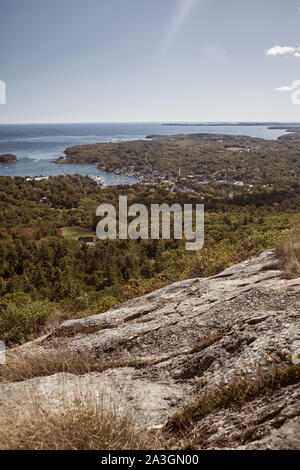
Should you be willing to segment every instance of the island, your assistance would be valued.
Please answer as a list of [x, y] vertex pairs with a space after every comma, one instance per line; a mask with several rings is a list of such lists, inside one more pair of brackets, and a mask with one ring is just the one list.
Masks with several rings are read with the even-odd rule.
[[14, 163], [18, 161], [18, 158], [13, 154], [1, 154], [0, 157], [0, 163]]

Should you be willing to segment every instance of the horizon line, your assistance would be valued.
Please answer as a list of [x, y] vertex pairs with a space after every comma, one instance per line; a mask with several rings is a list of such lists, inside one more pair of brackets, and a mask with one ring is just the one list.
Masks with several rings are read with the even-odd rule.
[[41, 122], [10, 122], [4, 123], [0, 122], [0, 126], [3, 125], [46, 125], [69, 124], [187, 124], [185, 125], [193, 124], [191, 125], [200, 124], [241, 124], [247, 123], [254, 124], [256, 123], [261, 124], [267, 124], [271, 123], [278, 124], [300, 124], [300, 121], [270, 120], [265, 120], [261, 121], [257, 120], [233, 120], [225, 121], [227, 120], [217, 121], [183, 121], [185, 120], [177, 121], [173, 121], [167, 120], [169, 121], [75, 121]]

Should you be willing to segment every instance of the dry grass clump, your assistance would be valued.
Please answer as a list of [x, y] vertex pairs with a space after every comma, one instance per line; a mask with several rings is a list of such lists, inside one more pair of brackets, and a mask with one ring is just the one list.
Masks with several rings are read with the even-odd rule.
[[[27, 353], [21, 353], [14, 349], [7, 351], [7, 363], [4, 365], [0, 365], [0, 383], [9, 383], [22, 381], [37, 377], [49, 376], [58, 373], [68, 373], [76, 375], [82, 375], [93, 372], [103, 372], [109, 369], [125, 367], [130, 367], [138, 369], [142, 369], [156, 365], [178, 356], [191, 354], [202, 351], [221, 339], [224, 335], [224, 331], [216, 331], [204, 337], [199, 337], [188, 350], [182, 351], [176, 351], [165, 356], [154, 359], [139, 359], [111, 361], [104, 357], [97, 357], [93, 354], [88, 352], [78, 352], [62, 348], [59, 344], [57, 349], [37, 349]], [[55, 348], [55, 342], [51, 346]]]
[[275, 368], [265, 373], [261, 373], [254, 379], [245, 379], [227, 386], [215, 388], [202, 395], [194, 402], [188, 405], [169, 419], [164, 431], [173, 433], [182, 432], [189, 429], [195, 423], [214, 411], [224, 408], [228, 408], [237, 405], [241, 406], [247, 402], [266, 396], [271, 395], [277, 390], [284, 387], [300, 383], [300, 365], [287, 364]]
[[195, 341], [190, 350], [189, 353], [195, 353], [200, 352], [217, 342], [223, 338], [225, 334], [223, 330], [219, 330], [221, 331], [216, 331], [211, 333], [206, 336], [201, 336]]
[[155, 448], [158, 444], [155, 435], [139, 428], [136, 423], [137, 419], [127, 411], [120, 411], [113, 405], [107, 406], [103, 400], [90, 397], [83, 399], [79, 398], [70, 403], [64, 403], [57, 409], [45, 406], [47, 403], [33, 401], [29, 404], [24, 405], [22, 410], [12, 406], [0, 411], [0, 450], [7, 450], [135, 450]]
[[285, 278], [289, 279], [296, 278], [300, 277], [300, 230], [296, 230], [283, 239], [276, 249], [276, 255], [279, 260], [279, 268], [282, 269]]
[[38, 350], [24, 354], [17, 353], [12, 350], [7, 352], [7, 363], [4, 365], [0, 365], [0, 382], [18, 382], [37, 377], [49, 376], [60, 372], [78, 375], [83, 375], [92, 372], [102, 372], [109, 368], [118, 367], [119, 363], [107, 363], [104, 359], [98, 358], [88, 352], [80, 353], [65, 349], [59, 349], [57, 350]]
[[125, 361], [109, 361], [104, 357], [98, 358], [91, 353], [85, 352], [77, 352], [66, 349], [59, 349], [55, 350], [37, 350], [30, 353], [21, 355], [16, 352], [10, 350], [7, 354], [7, 363], [4, 365], [0, 365], [0, 383], [7, 383], [18, 382], [38, 377], [50, 376], [59, 373], [67, 373], [75, 375], [84, 375], [93, 372], [103, 372], [109, 369], [125, 367], [130, 367], [138, 369], [146, 368], [167, 360], [181, 353], [176, 353], [162, 358], [150, 360], [136, 359]]
[[[153, 433], [141, 429], [138, 424], [140, 420], [133, 411], [129, 412], [123, 402], [116, 404], [116, 400], [100, 391], [92, 376], [82, 379], [74, 376], [84, 375], [90, 372], [106, 370], [111, 367], [120, 367], [121, 363], [109, 363], [88, 353], [79, 353], [68, 350], [36, 350], [28, 353], [9, 350], [7, 356], [7, 364], [0, 366], [0, 383], [9, 384], [4, 386], [3, 392], [7, 391], [0, 405], [0, 450], [12, 449], [21, 450], [115, 450], [148, 449], [158, 447], [157, 432]], [[48, 377], [59, 372], [70, 373], [75, 377], [58, 376], [48, 383], [42, 395], [39, 385], [39, 381], [26, 384], [26, 388], [21, 389], [14, 383], [37, 377]], [[11, 389], [13, 400], [10, 399]]]

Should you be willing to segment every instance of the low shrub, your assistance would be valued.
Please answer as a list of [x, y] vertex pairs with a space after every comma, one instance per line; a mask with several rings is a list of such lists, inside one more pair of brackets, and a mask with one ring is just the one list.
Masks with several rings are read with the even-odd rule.
[[23, 343], [24, 342], [30, 340], [39, 334], [45, 325], [47, 321], [51, 316], [53, 312], [53, 307], [51, 303], [47, 301], [34, 301], [26, 294], [14, 295], [7, 295], [2, 298], [0, 302], [0, 339], [7, 344]]
[[242, 405], [247, 402], [266, 396], [271, 395], [277, 390], [283, 387], [300, 383], [300, 365], [286, 364], [288, 365], [279, 366], [267, 372], [259, 374], [255, 379], [246, 379], [235, 382], [230, 385], [213, 389], [202, 395], [194, 402], [189, 404], [180, 411], [170, 418], [165, 428], [166, 432], [181, 432], [211, 413], [222, 408], [228, 408], [237, 405]]

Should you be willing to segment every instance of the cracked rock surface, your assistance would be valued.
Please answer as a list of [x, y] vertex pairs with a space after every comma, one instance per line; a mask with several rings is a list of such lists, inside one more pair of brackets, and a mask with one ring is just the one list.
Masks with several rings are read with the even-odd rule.
[[[91, 373], [76, 378], [69, 374], [57, 374], [50, 377], [35, 378], [21, 383], [0, 385], [1, 397], [12, 397], [28, 390], [37, 394], [46, 393], [55, 398], [62, 383], [70, 393], [77, 387], [97, 393], [105, 389], [120, 402], [133, 407], [143, 425], [148, 428], [160, 426], [185, 404], [194, 401], [195, 396], [219, 385], [223, 385], [245, 376], [255, 376], [258, 367], [267, 369], [272, 361], [300, 348], [300, 279], [283, 280], [280, 271], [275, 268], [274, 254], [271, 250], [228, 269], [216, 276], [209, 278], [188, 280], [176, 283], [139, 298], [127, 302], [104, 313], [86, 318], [64, 322], [49, 335], [33, 343], [35, 347], [45, 350], [53, 348], [68, 348], [73, 351], [84, 352], [118, 363], [118, 367], [111, 368], [101, 373]], [[251, 402], [238, 410], [221, 410], [208, 416], [196, 425], [195, 432], [209, 428], [209, 447], [215, 448], [221, 440], [228, 448], [262, 449], [300, 448], [300, 391], [298, 386], [291, 386], [279, 391], [273, 396]]]

